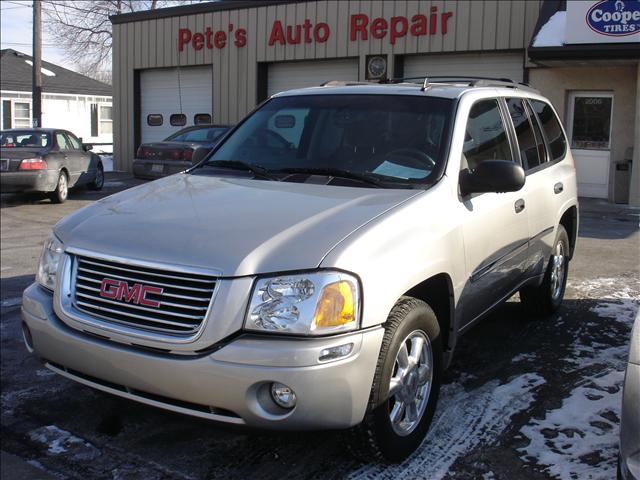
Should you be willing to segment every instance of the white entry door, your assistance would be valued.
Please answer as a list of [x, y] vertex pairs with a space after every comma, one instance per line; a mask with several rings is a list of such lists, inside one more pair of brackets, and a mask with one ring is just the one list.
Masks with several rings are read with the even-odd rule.
[[569, 99], [568, 120], [569, 134], [573, 156], [575, 160], [579, 196], [597, 198], [608, 198], [610, 159], [610, 150], [613, 98], [613, 94], [609, 92], [571, 92]]

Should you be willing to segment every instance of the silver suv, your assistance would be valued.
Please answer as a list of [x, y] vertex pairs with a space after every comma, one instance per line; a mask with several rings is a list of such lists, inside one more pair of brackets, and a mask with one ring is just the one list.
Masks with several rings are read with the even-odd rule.
[[38, 268], [36, 282], [23, 293], [23, 329], [26, 345], [54, 372], [89, 386], [150, 405], [222, 422], [276, 429], [353, 429], [353, 443], [391, 461], [401, 461], [421, 444], [433, 416], [443, 372], [451, 360], [459, 336], [517, 291], [525, 310], [537, 316], [551, 314], [562, 302], [578, 224], [575, 166], [559, 119], [545, 97], [522, 85], [484, 80], [442, 80], [435, 82], [371, 85], [339, 83], [276, 94], [236, 126], [206, 159], [190, 170], [107, 197], [59, 221], [48, 238]]

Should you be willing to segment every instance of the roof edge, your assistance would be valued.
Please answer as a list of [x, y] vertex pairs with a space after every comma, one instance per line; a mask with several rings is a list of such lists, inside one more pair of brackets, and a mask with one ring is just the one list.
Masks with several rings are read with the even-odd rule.
[[220, 1], [185, 5], [152, 10], [147, 10], [113, 15], [109, 17], [110, 21], [114, 25], [146, 20], [158, 19], [170, 17], [196, 14], [201, 13], [209, 13], [219, 11], [226, 11], [275, 5], [306, 2], [310, 0], [222, 0]]

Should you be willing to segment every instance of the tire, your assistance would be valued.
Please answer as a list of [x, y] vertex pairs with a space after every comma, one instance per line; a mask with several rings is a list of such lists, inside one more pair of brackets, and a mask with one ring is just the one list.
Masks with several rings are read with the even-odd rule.
[[[385, 332], [371, 390], [368, 411], [363, 422], [352, 430], [352, 437], [349, 443], [353, 454], [368, 463], [374, 458], [384, 461], [399, 462], [405, 459], [420, 446], [427, 432], [436, 408], [442, 372], [442, 345], [439, 326], [434, 312], [425, 302], [411, 297], [402, 297], [393, 308], [385, 325]], [[407, 363], [400, 351], [404, 346], [409, 354]], [[397, 385], [395, 392], [391, 392], [391, 381]], [[421, 351], [416, 364], [414, 354]], [[422, 349], [416, 342], [422, 341]]]
[[55, 190], [48, 193], [48, 195], [52, 203], [58, 204], [63, 203], [67, 200], [68, 196], [68, 178], [65, 172], [61, 171], [59, 175]]
[[102, 189], [104, 184], [104, 169], [102, 163], [98, 161], [96, 172], [96, 176], [94, 180], [86, 186], [88, 189], [97, 191]]
[[552, 251], [542, 283], [538, 286], [532, 286], [526, 287], [520, 290], [520, 296], [522, 305], [530, 314], [542, 316], [548, 316], [555, 312], [560, 306], [563, 300], [568, 275], [570, 250], [568, 234], [563, 226], [559, 225], [557, 231], [556, 239]]

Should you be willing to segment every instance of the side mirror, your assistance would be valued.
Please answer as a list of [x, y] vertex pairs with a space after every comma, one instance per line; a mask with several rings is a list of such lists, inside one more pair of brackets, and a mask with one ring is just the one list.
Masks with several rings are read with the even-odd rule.
[[82, 149], [87, 152], [93, 149], [93, 145], [91, 144], [82, 144]]
[[195, 165], [204, 159], [206, 155], [210, 152], [210, 149], [202, 148], [198, 148], [193, 152], [192, 159], [192, 165]]
[[464, 196], [474, 193], [494, 192], [499, 193], [518, 191], [524, 186], [526, 177], [523, 168], [511, 161], [501, 160], [488, 160], [479, 163], [473, 170], [465, 169], [460, 172], [459, 181], [461, 193]]

